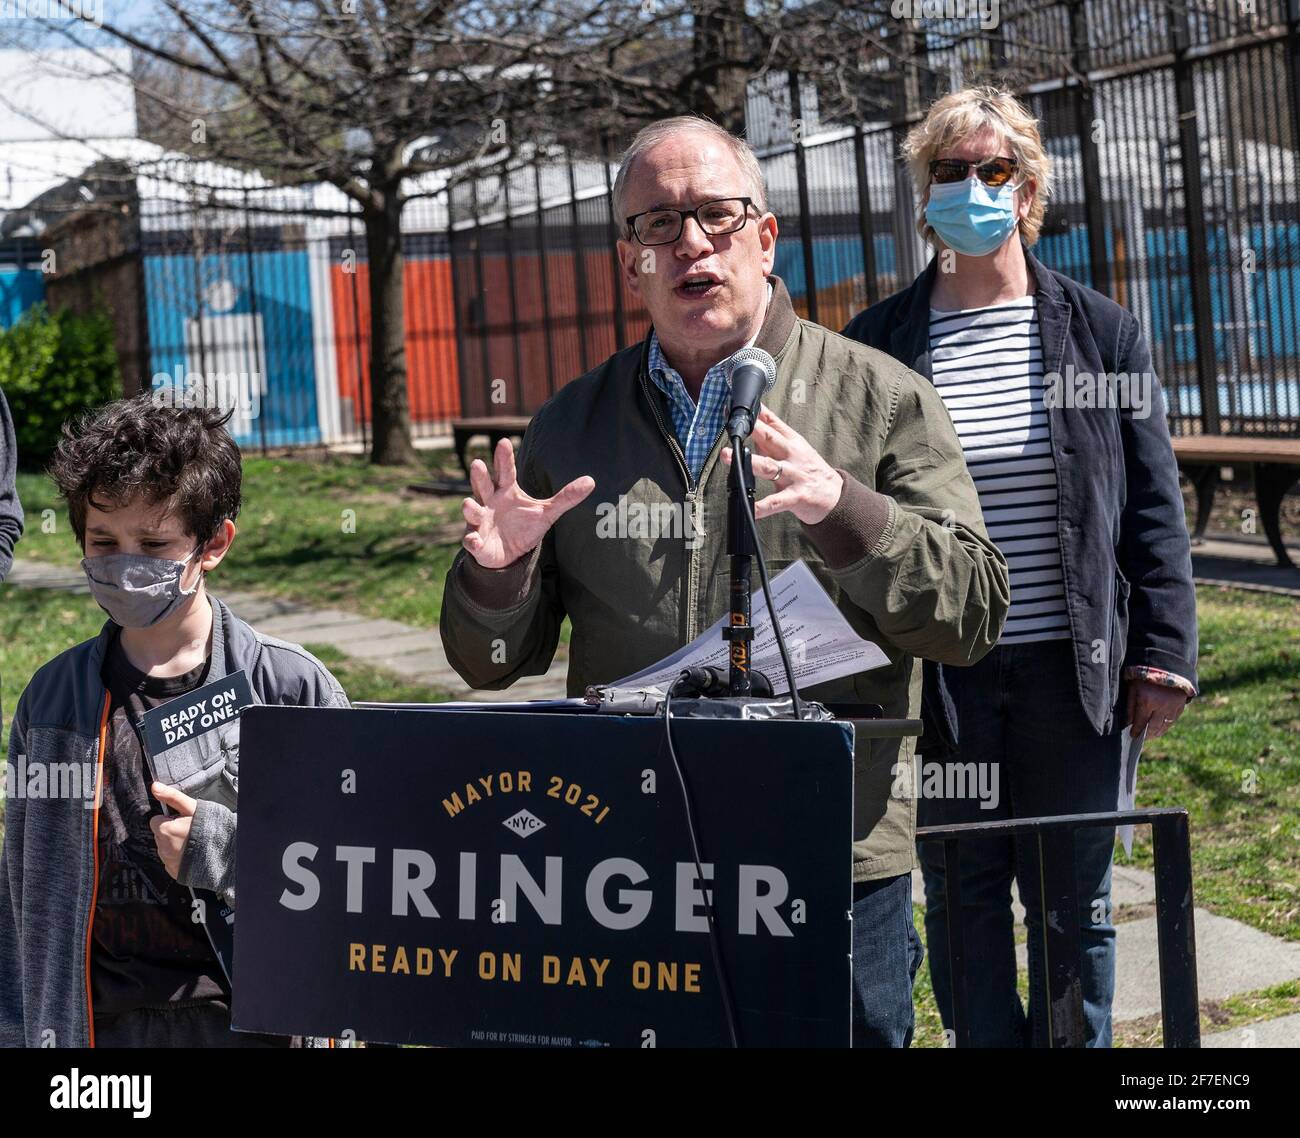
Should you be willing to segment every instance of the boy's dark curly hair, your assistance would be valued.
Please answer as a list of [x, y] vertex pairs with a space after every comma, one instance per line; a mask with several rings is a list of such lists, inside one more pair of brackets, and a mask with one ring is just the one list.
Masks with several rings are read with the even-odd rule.
[[65, 425], [48, 470], [67, 504], [74, 533], [84, 550], [87, 505], [102, 509], [114, 509], [138, 497], [179, 514], [188, 531], [200, 543], [215, 537], [224, 519], [235, 520], [241, 507], [241, 452], [225, 426], [233, 411], [171, 406], [146, 393], [91, 409]]

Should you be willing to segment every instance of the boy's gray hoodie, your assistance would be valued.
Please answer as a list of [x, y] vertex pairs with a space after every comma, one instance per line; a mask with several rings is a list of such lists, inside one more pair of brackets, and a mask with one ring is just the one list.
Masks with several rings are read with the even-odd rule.
[[15, 433], [9, 409], [2, 390], [0, 393], [0, 582], [4, 581], [10, 569], [15, 545], [23, 533], [24, 516], [16, 489], [16, 467], [17, 457]]
[[[0, 859], [0, 1046], [93, 1047], [89, 946], [98, 885], [96, 804], [104, 784], [108, 695], [100, 675], [105, 652], [118, 626], [109, 620], [98, 636], [60, 654], [37, 672], [19, 700], [11, 730], [5, 840]], [[199, 799], [179, 872], [181, 883], [217, 892], [234, 904], [235, 815], [212, 795], [233, 802], [238, 773], [238, 720], [228, 728], [197, 737], [202, 758], [190, 769], [158, 770], [158, 777]], [[342, 687], [323, 664], [299, 646], [258, 633], [212, 596], [214, 615], [210, 666], [205, 684], [243, 669], [257, 703], [325, 707], [349, 707]], [[43, 776], [46, 790], [36, 791]]]

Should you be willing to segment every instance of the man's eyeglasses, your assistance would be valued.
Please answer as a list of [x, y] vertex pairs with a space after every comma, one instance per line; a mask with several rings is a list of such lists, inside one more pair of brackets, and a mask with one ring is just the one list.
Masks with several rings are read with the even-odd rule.
[[705, 233], [712, 236], [726, 235], [740, 230], [747, 222], [752, 199], [745, 197], [716, 199], [705, 202], [688, 211], [667, 208], [647, 211], [626, 218], [626, 225], [640, 243], [647, 246], [665, 245], [676, 242], [681, 236], [686, 218], [693, 218]]
[[968, 177], [968, 171], [973, 167], [980, 180], [990, 187], [1000, 187], [1010, 179], [1018, 168], [1018, 161], [1014, 158], [998, 156], [982, 163], [976, 163], [952, 158], [932, 160], [928, 166], [933, 184], [948, 184], [962, 181]]

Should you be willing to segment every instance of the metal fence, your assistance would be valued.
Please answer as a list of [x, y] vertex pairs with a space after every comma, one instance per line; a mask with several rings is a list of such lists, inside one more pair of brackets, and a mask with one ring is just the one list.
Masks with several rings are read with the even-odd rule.
[[[830, 126], [794, 141], [792, 124], [809, 122], [808, 82], [767, 85], [766, 134], [792, 140], [759, 151], [780, 229], [776, 266], [802, 315], [837, 329], [861, 308], [903, 287], [923, 268], [928, 254], [914, 230], [914, 190], [898, 156], [902, 135], [936, 96], [963, 83], [994, 79], [1014, 87], [1037, 116], [1054, 165], [1055, 185], [1036, 253], [1046, 264], [1126, 304], [1139, 319], [1163, 383], [1176, 433], [1300, 433], [1300, 178], [1297, 174], [1297, 123], [1300, 119], [1300, 0], [1222, 0], [1211, 7], [1126, 0], [1073, 0], [1067, 3], [1002, 5], [1003, 19], [991, 35], [975, 41], [958, 37], [965, 24], [888, 27], [915, 62], [897, 78], [890, 121]], [[606, 164], [565, 160], [459, 186], [452, 197], [450, 247], [455, 285], [462, 407], [475, 414], [532, 412], [552, 392], [646, 330], [646, 315], [618, 277]]]
[[996, 840], [1025, 841], [1030, 868], [1018, 885], [1022, 892], [1033, 888], [1040, 897], [1040, 908], [1029, 934], [1037, 939], [1046, 983], [1040, 995], [1044, 1006], [1035, 1013], [1033, 1046], [1085, 1047], [1088, 1028], [1084, 1016], [1080, 925], [1072, 919], [1053, 920], [1052, 915], [1079, 913], [1075, 844], [1077, 829], [1151, 824], [1154, 850], [1159, 988], [1164, 1047], [1172, 1048], [1200, 1047], [1200, 1034], [1192, 870], [1188, 815], [1185, 808], [1148, 809], [1016, 819], [918, 828], [917, 841], [943, 844], [946, 943], [930, 943], [929, 952], [947, 952], [951, 976], [952, 1046], [968, 1047], [972, 1044], [968, 989], [980, 979], [970, 975], [965, 947], [965, 913], [962, 900], [960, 846]]
[[[780, 228], [775, 267], [803, 315], [838, 330], [860, 309], [907, 285], [924, 268], [929, 252], [915, 231], [915, 191], [898, 154], [902, 137], [937, 95], [966, 83], [993, 79], [1018, 91], [1037, 116], [1054, 165], [1054, 187], [1036, 254], [1048, 265], [1111, 296], [1134, 312], [1151, 346], [1176, 433], [1300, 434], [1300, 0], [1003, 0], [996, 28], [973, 40], [970, 21], [895, 20], [883, 4], [878, 31], [890, 49], [880, 71], [855, 78], [889, 113], [876, 121], [837, 123], [818, 106], [819, 78], [768, 75], [750, 85], [748, 119]], [[130, 175], [130, 213], [101, 213], [98, 228], [69, 217], [58, 227], [70, 248], [45, 288], [52, 300], [105, 304], [113, 313], [128, 391], [187, 371], [232, 378], [245, 408], [233, 424], [242, 446], [257, 448], [369, 442], [369, 305], [365, 242], [357, 214], [328, 217], [348, 204], [332, 187], [281, 189], [199, 162]], [[413, 435], [444, 437], [456, 417], [530, 414], [560, 387], [647, 332], [647, 314], [623, 281], [615, 255], [611, 156], [548, 154], [506, 173], [487, 175], [409, 202], [403, 213], [407, 366]], [[32, 287], [30, 271], [9, 290]]]
[[[286, 189], [257, 184], [235, 171], [177, 159], [125, 172], [117, 182], [123, 209], [84, 208], [59, 215], [42, 242], [56, 251], [58, 270], [43, 281], [44, 298], [55, 308], [105, 309], [111, 317], [125, 392], [169, 388], [181, 399], [202, 388], [205, 401], [234, 409], [229, 428], [245, 451], [350, 443], [370, 447], [370, 313], [368, 267], [363, 230], [357, 214], [337, 212], [346, 201], [321, 202], [322, 188]], [[450, 422], [460, 414], [460, 391], [445, 205], [423, 198], [408, 205], [404, 242], [406, 351], [412, 432], [417, 439], [450, 436]], [[31, 276], [39, 295], [42, 275], [28, 271], [3, 282], [13, 310], [31, 304]]]
[[[234, 377], [242, 397], [231, 427], [242, 446], [261, 448], [355, 442], [368, 449], [370, 441], [370, 312], [368, 263], [362, 226], [356, 212], [336, 217], [311, 212], [318, 199], [299, 191], [244, 190], [220, 203], [201, 193], [161, 194], [143, 206], [140, 249], [145, 271], [150, 355], [141, 377], [145, 386], [185, 366], [207, 376]], [[408, 208], [403, 245], [408, 392], [413, 434], [418, 438], [446, 435], [460, 408], [445, 215], [423, 199]]]

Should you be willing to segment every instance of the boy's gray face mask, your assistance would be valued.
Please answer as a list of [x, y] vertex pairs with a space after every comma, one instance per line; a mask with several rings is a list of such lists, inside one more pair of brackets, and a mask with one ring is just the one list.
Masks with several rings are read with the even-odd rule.
[[171, 615], [184, 600], [194, 594], [202, 577], [201, 571], [189, 591], [181, 589], [180, 582], [187, 564], [199, 550], [195, 549], [182, 561], [135, 554], [112, 554], [82, 559], [81, 566], [87, 577], [91, 595], [112, 620], [123, 628], [138, 629], [153, 626]]

